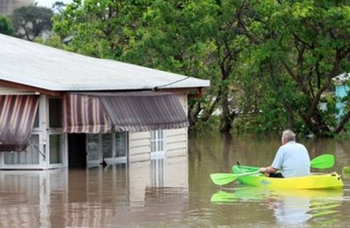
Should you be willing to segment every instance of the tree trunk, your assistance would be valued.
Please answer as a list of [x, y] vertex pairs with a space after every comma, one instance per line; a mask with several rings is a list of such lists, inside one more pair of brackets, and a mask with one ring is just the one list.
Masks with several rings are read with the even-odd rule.
[[327, 125], [324, 121], [321, 115], [316, 110], [313, 114], [312, 112], [311, 118], [308, 118], [304, 117], [304, 120], [309, 129], [318, 137], [329, 137], [329, 136], [331, 133], [331, 131]]
[[229, 132], [231, 130], [232, 126], [232, 121], [230, 119], [229, 105], [228, 98], [228, 92], [226, 91], [223, 92], [222, 103], [222, 122], [220, 131], [223, 132]]
[[294, 131], [294, 116], [293, 109], [289, 103], [288, 103], [284, 105], [286, 106], [285, 107], [287, 111], [287, 120], [288, 128], [293, 131]]

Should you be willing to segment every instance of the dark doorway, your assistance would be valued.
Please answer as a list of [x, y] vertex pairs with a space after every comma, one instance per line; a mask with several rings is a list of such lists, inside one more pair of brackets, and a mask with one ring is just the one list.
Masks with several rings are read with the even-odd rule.
[[68, 134], [68, 167], [71, 168], [85, 168], [87, 167], [86, 156], [86, 134]]

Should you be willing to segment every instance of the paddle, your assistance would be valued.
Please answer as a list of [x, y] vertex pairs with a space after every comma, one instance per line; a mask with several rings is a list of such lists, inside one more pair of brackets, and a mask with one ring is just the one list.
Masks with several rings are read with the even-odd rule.
[[247, 176], [256, 174], [260, 173], [259, 171], [255, 171], [255, 172], [244, 173], [240, 174], [226, 173], [214, 173], [210, 175], [210, 176], [212, 180], [216, 185], [221, 185], [219, 186], [225, 185], [233, 181], [239, 177]]
[[324, 169], [333, 167], [335, 162], [335, 158], [333, 154], [324, 154], [319, 156], [318, 156], [311, 160], [310, 164], [311, 168], [313, 168]]
[[[214, 173], [210, 175], [211, 178], [214, 183], [215, 184], [220, 186], [225, 185], [233, 181], [239, 177], [252, 175], [260, 173], [257, 170], [256, 172], [252, 172], [239, 174], [227, 173]], [[332, 167], [334, 164], [334, 155], [330, 154], [326, 154], [318, 156], [310, 161], [310, 166], [313, 168], [323, 169]]]

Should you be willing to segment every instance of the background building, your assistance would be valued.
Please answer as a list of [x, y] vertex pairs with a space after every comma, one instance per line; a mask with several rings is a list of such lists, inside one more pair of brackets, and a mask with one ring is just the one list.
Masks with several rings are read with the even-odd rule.
[[5, 16], [10, 16], [13, 12], [15, 9], [26, 6], [34, 5], [35, 1], [33, 0], [0, 0], [0, 14], [7, 15]]

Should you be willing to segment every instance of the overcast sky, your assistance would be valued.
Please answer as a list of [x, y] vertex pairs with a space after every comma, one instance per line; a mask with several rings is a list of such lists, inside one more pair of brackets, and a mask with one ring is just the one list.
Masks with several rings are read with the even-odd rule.
[[73, 0], [35, 0], [36, 3], [37, 1], [37, 5], [40, 6], [51, 8], [52, 8], [52, 6], [56, 1], [60, 1], [66, 4], [69, 3], [73, 2], [71, 1]]

